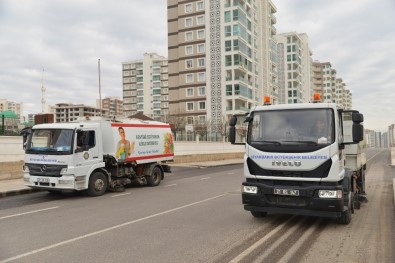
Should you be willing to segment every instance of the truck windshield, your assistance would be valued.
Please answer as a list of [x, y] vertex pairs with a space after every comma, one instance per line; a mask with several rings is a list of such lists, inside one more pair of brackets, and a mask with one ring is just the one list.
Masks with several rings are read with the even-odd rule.
[[299, 147], [301, 145], [316, 147], [330, 144], [334, 142], [334, 115], [332, 109], [304, 109], [294, 110], [272, 110], [256, 112], [252, 113], [252, 119], [249, 125], [248, 134], [248, 143], [252, 145], [266, 145], [270, 147], [286, 146], [294, 145]]
[[36, 130], [32, 130], [31, 136], [29, 138], [27, 142], [26, 149], [26, 153], [35, 154], [72, 154], [72, 147], [74, 130], [58, 129], [38, 129]]

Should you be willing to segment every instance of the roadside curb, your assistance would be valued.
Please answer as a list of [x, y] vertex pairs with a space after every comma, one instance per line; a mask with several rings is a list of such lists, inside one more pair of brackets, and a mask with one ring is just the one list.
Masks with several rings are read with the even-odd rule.
[[18, 190], [11, 190], [1, 193], [0, 194], [0, 198], [3, 197], [13, 196], [25, 194], [36, 192], [39, 192], [43, 190], [37, 189], [20, 189]]

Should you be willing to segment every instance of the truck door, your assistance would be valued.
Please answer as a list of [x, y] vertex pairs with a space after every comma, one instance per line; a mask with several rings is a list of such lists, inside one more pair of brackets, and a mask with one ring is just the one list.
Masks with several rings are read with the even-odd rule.
[[100, 162], [99, 153], [99, 148], [97, 142], [97, 132], [94, 130], [79, 130], [76, 132], [75, 155], [74, 154], [75, 162], [75, 168], [76, 166], [75, 176], [79, 176], [88, 175], [89, 172], [92, 166]]

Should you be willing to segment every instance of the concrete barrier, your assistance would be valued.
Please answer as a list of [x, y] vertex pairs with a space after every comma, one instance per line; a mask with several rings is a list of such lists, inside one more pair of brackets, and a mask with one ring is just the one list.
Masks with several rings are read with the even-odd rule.
[[[244, 145], [232, 145], [227, 142], [180, 142], [176, 141], [174, 146], [175, 152], [174, 163], [202, 162], [209, 161], [215, 161], [229, 159], [235, 159], [242, 158], [244, 154]], [[0, 180], [15, 179], [23, 177], [22, 169], [24, 157], [24, 153], [22, 145], [22, 137], [18, 136], [0, 136]]]

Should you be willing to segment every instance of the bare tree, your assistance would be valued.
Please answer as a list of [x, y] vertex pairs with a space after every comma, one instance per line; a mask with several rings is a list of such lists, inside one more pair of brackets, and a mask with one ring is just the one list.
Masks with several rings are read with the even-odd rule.
[[160, 118], [162, 122], [169, 123], [172, 131], [174, 135], [175, 139], [177, 139], [176, 136], [177, 136], [177, 132], [185, 129], [186, 121], [186, 117], [176, 113], [174, 114], [165, 114], [161, 115], [161, 118]]
[[195, 121], [193, 124], [194, 131], [201, 137], [204, 138], [205, 136], [207, 141], [207, 136], [211, 126], [211, 121], [209, 120], [202, 121], [198, 120], [199, 121]]

